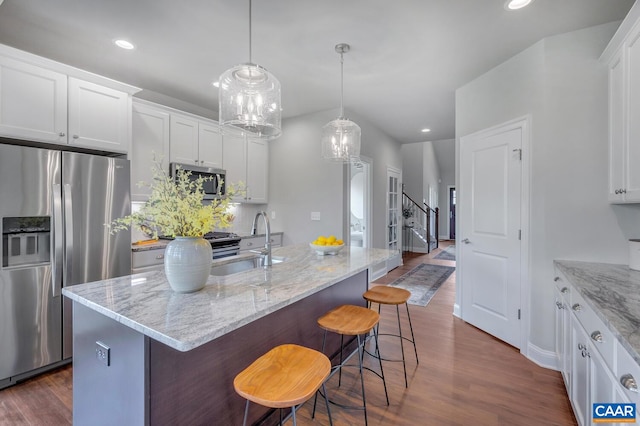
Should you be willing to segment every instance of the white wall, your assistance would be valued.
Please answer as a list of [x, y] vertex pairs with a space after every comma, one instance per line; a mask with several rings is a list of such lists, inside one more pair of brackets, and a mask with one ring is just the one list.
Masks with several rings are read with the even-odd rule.
[[421, 143], [401, 144], [401, 151], [403, 176], [404, 190], [412, 199], [420, 204], [423, 197], [423, 187], [424, 163], [423, 157], [424, 147], [424, 143], [420, 142]]
[[490, 127], [527, 114], [532, 116], [531, 160], [530, 263], [530, 342], [543, 350], [554, 351], [553, 259], [565, 259], [613, 263], [628, 263], [627, 240], [640, 223], [640, 208], [636, 206], [610, 206], [607, 200], [607, 70], [598, 58], [619, 24], [611, 23], [553, 37], [547, 38], [456, 91], [456, 138]]
[[[276, 211], [276, 219], [271, 221], [274, 228], [284, 232], [284, 245], [309, 242], [321, 234], [333, 234], [342, 238], [345, 212], [344, 201], [345, 191], [345, 168], [342, 164], [329, 162], [322, 159], [320, 139], [322, 126], [338, 117], [338, 109], [305, 115], [283, 120], [283, 134], [279, 139], [269, 142], [270, 156], [270, 175], [268, 212]], [[372, 175], [372, 247], [382, 248], [386, 247], [386, 172], [387, 164], [401, 169], [400, 147], [397, 143], [373, 125], [355, 114], [348, 112], [347, 116], [362, 128], [362, 143], [361, 154], [373, 160]], [[311, 211], [321, 213], [321, 221], [310, 221]]]

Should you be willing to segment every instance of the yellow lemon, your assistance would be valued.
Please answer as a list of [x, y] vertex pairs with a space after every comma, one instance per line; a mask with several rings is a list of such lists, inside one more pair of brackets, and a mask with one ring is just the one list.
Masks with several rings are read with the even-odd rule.
[[333, 235], [332, 235], [328, 237], [327, 241], [330, 243], [332, 243], [336, 241], [336, 237]]
[[344, 244], [343, 240], [339, 239], [337, 240], [336, 241], [337, 245], [340, 245]]
[[321, 235], [321, 237], [320, 235], [317, 239], [317, 241], [325, 241], [325, 243], [327, 239], [326, 238], [326, 237]]

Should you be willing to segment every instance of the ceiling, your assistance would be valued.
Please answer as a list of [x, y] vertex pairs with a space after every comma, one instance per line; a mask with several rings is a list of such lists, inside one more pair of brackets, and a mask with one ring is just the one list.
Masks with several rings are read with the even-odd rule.
[[[509, 12], [504, 7], [505, 0], [255, 0], [253, 4], [252, 35], [253, 61], [271, 71], [282, 83], [283, 118], [340, 107], [340, 64], [334, 45], [344, 42], [352, 45], [344, 60], [344, 107], [373, 123], [397, 141], [403, 143], [454, 138], [454, 98], [456, 89], [545, 37], [595, 25], [623, 19], [634, 0], [537, 0], [525, 9]], [[217, 90], [210, 85], [226, 69], [249, 60], [249, 1], [231, 0], [0, 0], [0, 43], [37, 54], [143, 88], [138, 96], [157, 100], [159, 94], [217, 112]], [[138, 47], [132, 51], [125, 51], [111, 44], [115, 38], [127, 38]], [[420, 132], [424, 126], [433, 129], [428, 135]]]

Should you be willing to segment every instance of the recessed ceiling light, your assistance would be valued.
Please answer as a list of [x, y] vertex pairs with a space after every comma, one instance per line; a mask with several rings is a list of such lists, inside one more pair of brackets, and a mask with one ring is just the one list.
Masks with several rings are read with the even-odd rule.
[[515, 10], [523, 8], [533, 2], [533, 0], [510, 0], [505, 3], [505, 8], [508, 10]]
[[135, 48], [134, 44], [126, 40], [122, 39], [116, 39], [118, 40], [114, 40], [114, 44], [119, 47], [127, 50], [131, 50]]
[[420, 132], [427, 133], [431, 131], [432, 130], [428, 128], [424, 128], [420, 130], [422, 131]]

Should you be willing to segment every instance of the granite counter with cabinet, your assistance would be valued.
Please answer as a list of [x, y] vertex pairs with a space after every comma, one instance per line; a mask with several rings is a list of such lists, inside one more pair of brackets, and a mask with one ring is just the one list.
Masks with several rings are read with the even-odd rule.
[[640, 272], [623, 265], [556, 260], [554, 264], [556, 272], [556, 353], [567, 391], [579, 425], [589, 425], [594, 419], [593, 404], [604, 403], [640, 403], [637, 381], [640, 377]]
[[[296, 343], [320, 350], [323, 335], [316, 323], [318, 317], [333, 307], [347, 303], [365, 306], [362, 294], [368, 287], [368, 268], [389, 259], [390, 251], [347, 247], [336, 256], [319, 256], [305, 244], [274, 248], [273, 256], [284, 261], [266, 269], [260, 268], [225, 276], [210, 276], [204, 290], [189, 294], [177, 294], [171, 290], [162, 271], [144, 273], [66, 288], [62, 293], [74, 301], [74, 422], [117, 424], [238, 424], [243, 415], [244, 400], [234, 393], [232, 383], [236, 374], [271, 347], [284, 343]], [[259, 407], [252, 409], [252, 422], [269, 411]], [[330, 340], [330, 352], [338, 349], [339, 339]], [[218, 265], [238, 259], [227, 258], [213, 262]]]

